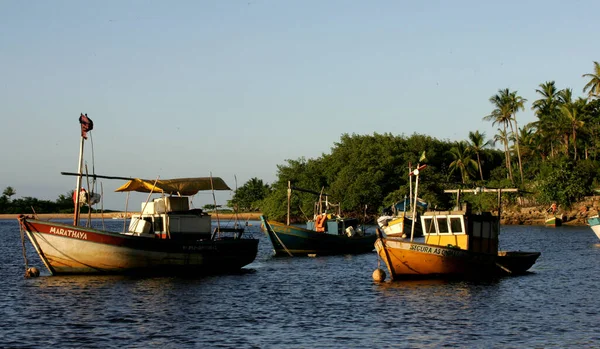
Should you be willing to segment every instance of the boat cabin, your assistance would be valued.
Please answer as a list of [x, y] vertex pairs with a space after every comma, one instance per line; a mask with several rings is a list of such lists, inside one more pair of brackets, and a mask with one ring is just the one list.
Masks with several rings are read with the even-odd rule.
[[193, 240], [211, 238], [211, 217], [200, 209], [190, 209], [189, 204], [188, 197], [182, 197], [170, 196], [154, 199], [153, 201], [142, 203], [140, 214], [136, 214], [132, 216], [129, 227], [129, 232], [135, 235], [153, 237], [164, 239]]
[[448, 247], [453, 247], [474, 252], [497, 254], [498, 250], [498, 245], [499, 223], [498, 217], [493, 215], [489, 212], [475, 213], [471, 213], [469, 209], [459, 211], [437, 211], [424, 213], [421, 217], [422, 229], [426, 244]]
[[307, 221], [306, 225], [306, 229], [316, 231], [320, 231], [319, 226], [322, 226], [323, 232], [328, 234], [337, 235], [341, 235], [345, 234], [351, 237], [357, 234], [357, 235], [361, 233], [360, 229], [358, 227], [358, 219], [354, 218], [342, 218], [335, 215], [330, 214], [326, 214], [324, 219], [322, 223], [318, 219]]

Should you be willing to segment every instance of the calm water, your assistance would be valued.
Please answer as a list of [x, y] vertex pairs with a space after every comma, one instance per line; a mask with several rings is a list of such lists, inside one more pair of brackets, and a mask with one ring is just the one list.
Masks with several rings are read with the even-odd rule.
[[[257, 260], [238, 274], [197, 278], [97, 276], [50, 277], [30, 244], [26, 244], [29, 263], [42, 271], [42, 277], [25, 280], [22, 250], [17, 221], [0, 221], [0, 277], [0, 347], [113, 348], [401, 348], [431, 348], [450, 347], [473, 348], [577, 348], [600, 347], [600, 242], [588, 227], [564, 227], [556, 228], [513, 226], [504, 227], [500, 243], [502, 249], [542, 251], [542, 255], [530, 274], [488, 282], [450, 282], [434, 281], [373, 283], [372, 273], [378, 264], [376, 254], [306, 258], [273, 258], [269, 241], [260, 233], [259, 222], [250, 222], [255, 236], [261, 238]], [[122, 221], [115, 220], [106, 222], [119, 231]]]

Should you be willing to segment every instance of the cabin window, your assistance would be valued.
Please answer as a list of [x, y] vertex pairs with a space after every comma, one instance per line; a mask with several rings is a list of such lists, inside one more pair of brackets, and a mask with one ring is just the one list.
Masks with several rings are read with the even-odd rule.
[[448, 226], [448, 224], [447, 217], [439, 217], [437, 218], [437, 222], [439, 229], [439, 233], [442, 234], [446, 234], [450, 233]]
[[431, 217], [423, 217], [424, 229], [426, 234], [435, 234], [436, 232], [436, 231], [433, 218]]
[[162, 232], [164, 231], [163, 226], [163, 221], [162, 217], [156, 217], [154, 220], [153, 225], [154, 231], [157, 232]]
[[462, 225], [462, 219], [458, 217], [452, 217], [450, 218], [450, 222], [451, 232], [454, 233], [464, 233]]
[[477, 237], [484, 237], [483, 234], [483, 230], [482, 223], [479, 221], [473, 221], [472, 232], [472, 236]]

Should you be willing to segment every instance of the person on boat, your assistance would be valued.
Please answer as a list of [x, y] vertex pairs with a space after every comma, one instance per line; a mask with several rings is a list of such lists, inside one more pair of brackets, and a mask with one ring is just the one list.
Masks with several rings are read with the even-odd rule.
[[557, 209], [557, 205], [554, 201], [551, 206], [547, 209], [547, 212], [554, 214], [556, 213]]

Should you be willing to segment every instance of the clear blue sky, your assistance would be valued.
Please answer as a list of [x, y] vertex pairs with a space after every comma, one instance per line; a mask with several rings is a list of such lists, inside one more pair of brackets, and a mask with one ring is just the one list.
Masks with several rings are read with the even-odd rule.
[[[173, 1], [0, 1], [0, 112], [2, 132], [0, 139], [0, 190], [12, 185], [18, 197], [29, 196], [52, 200], [74, 188], [74, 178], [61, 176], [60, 171], [76, 171], [79, 140], [78, 114], [86, 112], [96, 125], [93, 134], [96, 172], [100, 174], [154, 178], [220, 175], [233, 187], [255, 176], [270, 184], [276, 177], [277, 165], [298, 157], [314, 158], [329, 152], [342, 133], [372, 134], [388, 132], [407, 135], [418, 133], [451, 140], [466, 139], [469, 131], [481, 130], [491, 139], [496, 128], [481, 119], [493, 110], [488, 99], [500, 89], [511, 88], [529, 101], [524, 112], [517, 114], [521, 126], [535, 119], [530, 109], [538, 84], [554, 79], [559, 88], [572, 87], [575, 96], [581, 96], [585, 80], [580, 76], [593, 70], [593, 61], [600, 61], [598, 38], [599, 1], [339, 1], [317, 0]], [[123, 195], [109, 192], [122, 183], [104, 180], [105, 208], [124, 208]]]

